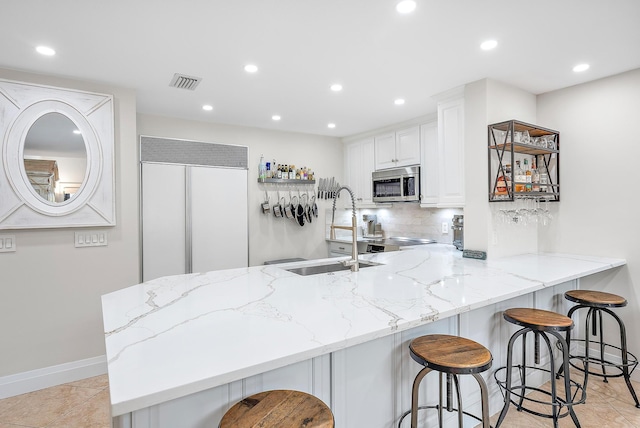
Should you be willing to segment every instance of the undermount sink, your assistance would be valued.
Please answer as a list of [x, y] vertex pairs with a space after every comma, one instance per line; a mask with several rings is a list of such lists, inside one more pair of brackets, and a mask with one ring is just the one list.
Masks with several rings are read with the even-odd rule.
[[437, 243], [437, 241], [429, 239], [421, 238], [397, 237], [391, 237], [387, 238], [363, 238], [362, 240], [370, 243], [381, 244], [396, 245], [400, 247], [405, 246], [421, 245], [426, 244], [430, 244]]
[[[299, 275], [306, 276], [326, 273], [342, 271], [351, 269], [351, 267], [343, 265], [341, 262], [330, 262], [322, 265], [306, 266], [295, 268], [285, 269], [288, 271]], [[381, 263], [376, 263], [364, 261], [360, 261], [358, 266], [362, 269], [368, 267], [377, 266]]]

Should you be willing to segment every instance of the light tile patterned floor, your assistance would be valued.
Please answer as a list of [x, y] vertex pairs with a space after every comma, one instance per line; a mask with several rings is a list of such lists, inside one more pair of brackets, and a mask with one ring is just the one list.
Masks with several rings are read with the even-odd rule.
[[103, 375], [0, 400], [0, 428], [111, 428], [109, 389], [107, 375]]
[[[610, 378], [608, 383], [604, 383], [602, 379], [595, 376], [590, 376], [587, 389], [587, 400], [585, 404], [575, 406], [575, 411], [582, 428], [629, 428], [640, 427], [640, 409], [636, 408], [634, 402], [623, 378]], [[518, 412], [512, 404], [505, 419], [500, 428], [538, 428], [553, 427], [553, 420], [534, 416], [525, 412]], [[561, 419], [559, 424], [560, 428], [570, 428], [575, 426], [572, 419], [568, 416]], [[636, 393], [640, 395], [640, 383], [632, 381]], [[491, 417], [492, 427], [497, 421], [499, 412]], [[548, 407], [539, 411], [548, 412]], [[548, 387], [548, 383], [543, 388]]]
[[[104, 375], [0, 400], [0, 428], [110, 428], [108, 377]], [[610, 379], [609, 383], [605, 383], [599, 378], [591, 377], [589, 381], [587, 404], [576, 406], [576, 412], [583, 428], [629, 428], [640, 427], [640, 409], [636, 408], [624, 381], [620, 378]], [[518, 412], [513, 405], [501, 427], [508, 428], [541, 428], [554, 426], [550, 420], [533, 416], [524, 412]], [[560, 428], [569, 428], [575, 426], [569, 417], [560, 420]], [[635, 390], [640, 394], [640, 383], [633, 382]], [[497, 414], [492, 417], [492, 425], [497, 419]]]

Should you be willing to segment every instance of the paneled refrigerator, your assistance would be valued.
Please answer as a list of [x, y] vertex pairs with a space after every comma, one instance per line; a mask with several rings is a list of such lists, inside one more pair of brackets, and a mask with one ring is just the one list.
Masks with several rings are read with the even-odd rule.
[[163, 276], [242, 267], [248, 266], [248, 147], [144, 136], [140, 137], [141, 204], [142, 280], [147, 281]]

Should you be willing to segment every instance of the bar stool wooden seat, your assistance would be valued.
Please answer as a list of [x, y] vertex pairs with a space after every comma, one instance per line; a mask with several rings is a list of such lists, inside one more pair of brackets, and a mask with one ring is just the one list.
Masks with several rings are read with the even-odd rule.
[[[414, 380], [412, 392], [412, 405], [411, 410], [404, 413], [400, 419], [398, 426], [400, 427], [404, 418], [411, 413], [411, 428], [417, 428], [418, 409], [437, 409], [441, 427], [443, 422], [443, 409], [450, 411], [457, 411], [459, 428], [463, 428], [463, 414], [482, 422], [484, 428], [489, 428], [488, 390], [483, 378], [480, 374], [490, 368], [492, 364], [492, 356], [489, 350], [477, 342], [457, 336], [435, 334], [418, 337], [410, 343], [409, 348], [412, 359], [425, 367], [419, 372]], [[458, 375], [471, 374], [479, 384], [481, 395], [482, 417], [473, 415], [463, 411]], [[419, 406], [418, 401], [419, 386], [423, 378], [432, 371], [437, 371], [440, 375], [440, 384], [439, 405]], [[458, 407], [453, 409], [452, 400], [452, 381], [455, 386]], [[446, 375], [446, 406], [443, 405], [443, 375]]]
[[[573, 327], [572, 319], [564, 315], [549, 311], [529, 308], [515, 308], [506, 310], [503, 314], [505, 320], [522, 328], [513, 334], [508, 343], [506, 366], [497, 370], [494, 374], [496, 380], [503, 393], [505, 403], [495, 427], [500, 427], [512, 403], [520, 410], [534, 415], [553, 419], [553, 427], [558, 427], [558, 419], [570, 415], [577, 428], [581, 426], [572, 406], [585, 402], [586, 396], [584, 387], [568, 377], [564, 376], [564, 394], [558, 394], [556, 383], [556, 371], [552, 347], [549, 336], [555, 337], [562, 354], [563, 362], [561, 367], [569, 368], [569, 355], [567, 342], [561, 333], [569, 332]], [[541, 371], [549, 374], [551, 391], [546, 391], [526, 383], [527, 371]], [[522, 336], [522, 359], [519, 364], [514, 367], [518, 369], [521, 383], [513, 385], [513, 350], [515, 341]], [[536, 366], [527, 366], [527, 344], [526, 336], [529, 332], [534, 332], [534, 353]], [[544, 340], [547, 347], [549, 358], [549, 369], [539, 367], [540, 361], [540, 337]], [[542, 413], [525, 406], [525, 400], [527, 405], [542, 405], [551, 407], [550, 413]], [[550, 397], [548, 402], [535, 398], [527, 397], [527, 393], [535, 391]], [[578, 392], [582, 392], [580, 399], [576, 399]], [[513, 399], [511, 395], [517, 396], [517, 401]], [[567, 409], [563, 414], [562, 410], [563, 406]], [[500, 377], [506, 372], [504, 378]]]
[[[584, 351], [575, 354], [571, 354], [570, 359], [571, 366], [585, 373], [585, 386], [589, 375], [602, 376], [605, 383], [609, 377], [624, 377], [628, 389], [638, 408], [640, 408], [640, 403], [629, 377], [638, 365], [638, 358], [627, 350], [626, 331], [624, 323], [610, 308], [626, 307], [627, 302], [625, 298], [615, 294], [597, 291], [583, 290], [569, 290], [564, 295], [566, 299], [577, 304], [570, 309], [567, 316], [571, 318], [576, 311], [584, 308], [588, 309], [584, 324], [584, 333], [583, 338], [575, 339], [571, 338], [570, 332], [567, 332], [566, 339], [568, 346], [572, 341], [584, 344]], [[602, 312], [609, 314], [619, 325], [620, 347], [604, 342]], [[605, 358], [606, 350], [612, 350], [620, 356], [620, 362], [613, 362]], [[599, 357], [590, 355], [590, 346], [593, 337], [599, 348]], [[599, 366], [602, 373], [589, 370], [592, 365]], [[582, 361], [582, 365], [575, 364], [576, 359]], [[607, 368], [613, 369], [615, 373], [607, 372]], [[557, 374], [562, 375], [562, 367]]]
[[291, 390], [273, 390], [255, 394], [238, 402], [227, 411], [219, 424], [219, 428], [334, 428], [334, 418], [330, 409], [323, 401], [312, 395], [303, 392]]

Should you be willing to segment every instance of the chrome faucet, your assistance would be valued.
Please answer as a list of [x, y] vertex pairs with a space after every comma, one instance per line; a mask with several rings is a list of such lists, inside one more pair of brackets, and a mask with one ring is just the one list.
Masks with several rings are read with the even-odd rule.
[[[330, 238], [334, 240], [336, 239], [335, 233], [335, 229], [351, 230], [352, 234], [352, 259], [347, 261], [342, 261], [343, 265], [351, 267], [351, 271], [355, 272], [359, 271], [358, 251], [357, 242], [357, 224], [355, 200], [355, 193], [347, 186], [341, 186], [336, 192], [334, 196], [332, 214], [332, 219], [330, 229]], [[352, 226], [335, 226], [334, 223], [336, 207], [336, 202], [339, 194], [343, 189], [347, 190], [351, 197], [352, 205]]]

